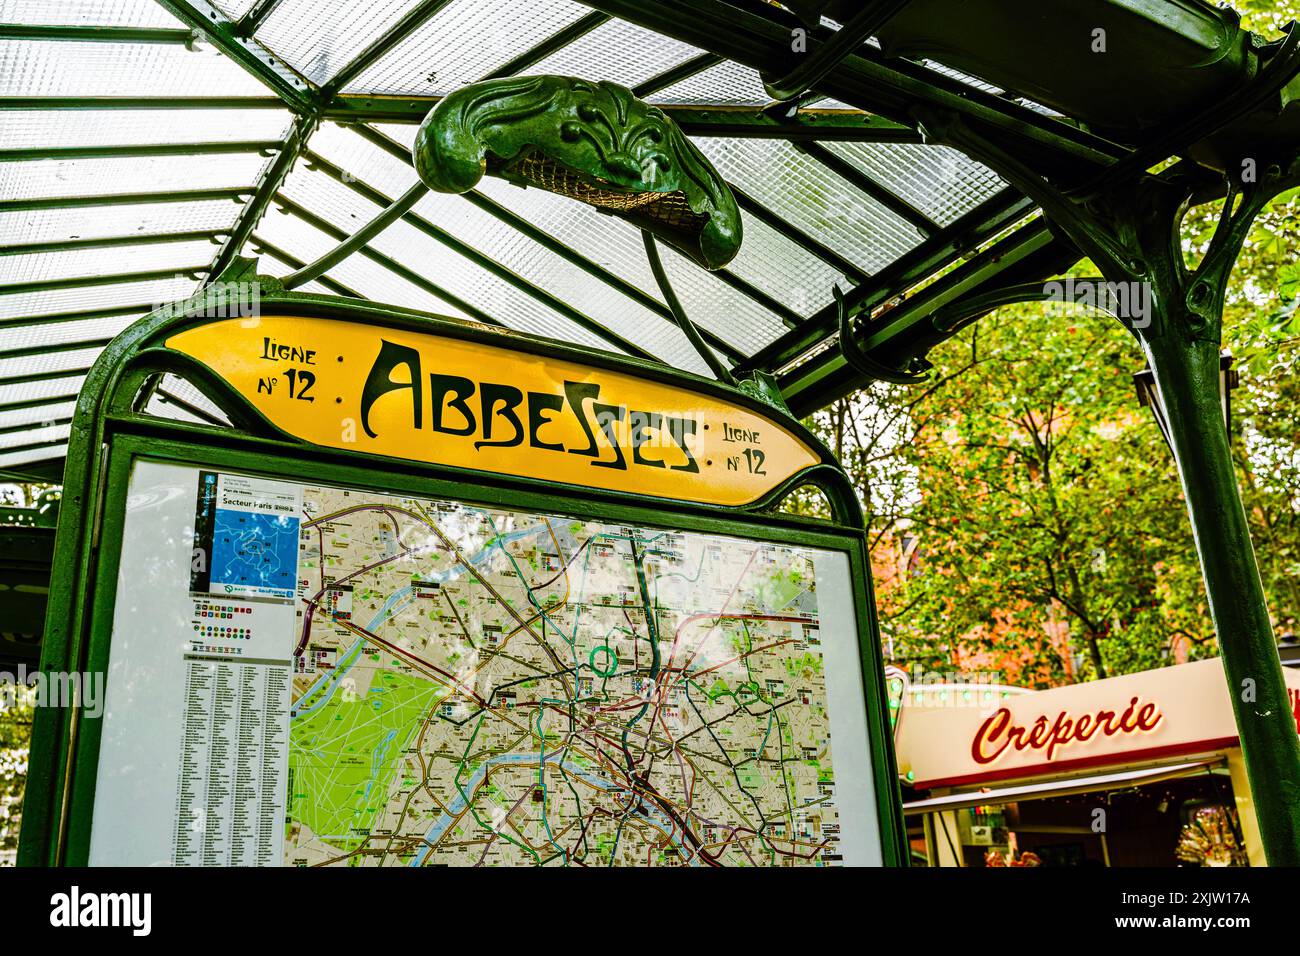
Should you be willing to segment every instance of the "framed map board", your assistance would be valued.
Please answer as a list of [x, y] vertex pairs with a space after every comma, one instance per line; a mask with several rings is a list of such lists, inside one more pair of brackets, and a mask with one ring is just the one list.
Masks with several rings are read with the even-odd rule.
[[[821, 866], [901, 864], [900, 818], [863, 534], [853, 520], [813, 521], [773, 513], [771, 502], [814, 479], [839, 511], [849, 501], [824, 448], [776, 408], [703, 380], [525, 340], [420, 317], [295, 296], [256, 319], [148, 318], [104, 371], [111, 383], [95, 407], [85, 495], [67, 495], [87, 509], [62, 573], [84, 584], [83, 597], [51, 611], [44, 668], [105, 673], [104, 713], [51, 712], [36, 729], [52, 760], [34, 769], [21, 849], [25, 862], [124, 865], [392, 866], [503, 865]], [[229, 416], [230, 424], [164, 422], [142, 410], [138, 392], [164, 369], [193, 381]]]

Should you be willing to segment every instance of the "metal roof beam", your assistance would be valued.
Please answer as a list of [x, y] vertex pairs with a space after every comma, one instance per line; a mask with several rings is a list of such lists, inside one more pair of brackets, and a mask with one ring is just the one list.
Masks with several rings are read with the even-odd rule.
[[[111, 337], [100, 337], [100, 338], [13, 348], [0, 348], [0, 359], [12, 359], [53, 354], [66, 351], [75, 351], [80, 349], [106, 346], [111, 341]], [[5, 384], [8, 380], [0, 376], [0, 384]]]
[[126, 283], [130, 282], [158, 280], [184, 276], [200, 276], [208, 270], [206, 263], [172, 268], [103, 275], [78, 276], [16, 283], [0, 284], [0, 295], [24, 294], [62, 289]]
[[723, 62], [724, 58], [715, 54], [705, 52], [656, 75], [632, 88], [633, 94], [639, 98], [644, 98], [681, 82]]
[[0, 200], [0, 213], [65, 208], [74, 208], [157, 203], [171, 203], [228, 200], [240, 202], [255, 190], [251, 186], [237, 188], [188, 190], [152, 193], [125, 193], [83, 196], [45, 197], [17, 200]]
[[[640, 288], [579, 253], [536, 225], [476, 190], [461, 194], [464, 199], [608, 285], [671, 322], [675, 322], [670, 309], [662, 302]], [[801, 323], [803, 317], [726, 269], [713, 273], [781, 318], [792, 327]], [[350, 127], [361, 136], [390, 155], [413, 166], [411, 154], [405, 147], [378, 131], [363, 125]], [[733, 352], [740, 353], [732, 346]]]
[[[505, 328], [504, 324], [481, 309], [418, 274], [370, 246], [366, 244], [358, 252], [407, 281], [454, 306], [479, 321], [498, 327]], [[287, 212], [311, 226], [337, 240], [345, 239], [348, 233], [285, 196], [281, 195], [276, 200]]]
[[869, 273], [820, 241], [798, 228], [733, 184], [731, 188], [741, 209], [749, 213], [783, 236], [830, 265], [854, 282], [863, 283], [869, 280]]
[[832, 151], [816, 143], [794, 143], [795, 148], [869, 196], [885, 208], [917, 229], [925, 236], [933, 235], [941, 227], [922, 211]]
[[45, 147], [13, 149], [0, 149], [0, 162], [95, 159], [104, 158], [138, 158], [142, 157], [253, 153], [269, 154], [280, 149], [283, 144], [278, 140], [264, 141], [239, 141], [166, 144], [129, 144], [105, 146]]
[[38, 442], [7, 447], [0, 447], [0, 455], [5, 455], [35, 450], [45, 448], [53, 448], [57, 447], [64, 448], [68, 445], [68, 438], [65, 437], [44, 442]]
[[256, 0], [236, 25], [236, 30], [240, 36], [251, 38], [270, 15], [283, 0]]
[[144, 303], [104, 309], [81, 310], [25, 316], [16, 318], [0, 319], [0, 329], [20, 327], [25, 328], [42, 325], [56, 324], [129, 315], [143, 316], [157, 308], [157, 303]]
[[[414, 212], [408, 212], [401, 219], [506, 281], [626, 352], [656, 361], [663, 360], [613, 331], [527, 279]], [[351, 175], [345, 176], [342, 169], [320, 156], [310, 152], [310, 161], [323, 172], [343, 183], [370, 201], [382, 207], [391, 203], [391, 198]], [[712, 335], [705, 334], [710, 346], [720, 351], [734, 363], [746, 357], [734, 347]]]
[[[845, 300], [849, 310], [870, 310], [897, 296], [1031, 213], [1036, 208], [1032, 202], [1014, 189], [1007, 188], [936, 233], [867, 280], [846, 293]], [[800, 327], [762, 349], [740, 367], [740, 372], [758, 369], [776, 371], [801, 357], [834, 331], [838, 312], [833, 304], [822, 309]]]
[[[389, 26], [380, 36], [344, 65], [320, 90], [320, 100], [324, 102], [330, 99], [431, 17], [448, 4], [452, 0], [423, 0]], [[467, 38], [466, 42], [474, 42]]]
[[201, 33], [220, 51], [259, 80], [296, 113], [311, 112], [315, 105], [314, 92], [310, 84], [254, 40], [240, 35], [237, 25], [231, 22], [221, 10], [208, 0], [156, 0], [171, 14], [189, 27]]
[[[70, 424], [73, 420], [70, 416], [57, 418], [0, 427], [0, 435], [30, 431], [45, 427], [53, 427]], [[59, 403], [51, 403], [52, 408]], [[1, 454], [5, 450], [0, 449]]]
[[64, 240], [11, 245], [0, 247], [0, 256], [26, 255], [136, 245], [161, 244], [173, 242], [206, 240], [213, 241], [226, 230], [195, 230], [178, 232], [124, 235], [96, 238]]
[[[993, 138], [1013, 144], [1016, 154], [1035, 157], [1050, 171], [1067, 163], [1072, 174], [1092, 172], [1128, 152], [1121, 147], [1066, 123], [947, 77], [935, 71], [901, 61], [885, 61], [870, 46], [863, 46], [828, 72], [814, 87], [821, 93], [911, 127], [911, 107], [920, 102], [957, 113]], [[768, 75], [781, 76], [798, 64], [791, 51], [791, 30], [805, 28], [795, 17], [759, 0], [658, 0], [654, 4], [635, 0], [579, 0], [585, 5], [686, 43], [712, 51]], [[822, 44], [835, 32], [815, 30], [810, 33]]]
[[564, 47], [580, 38], [610, 20], [610, 16], [597, 12], [591, 12], [531, 48], [516, 56], [482, 79], [493, 79], [511, 76], [530, 68]]
[[[655, 104], [687, 134], [696, 137], [759, 138], [765, 139], [919, 143], [922, 137], [914, 128], [870, 113], [847, 110], [802, 110], [792, 119], [783, 119], [766, 113], [758, 106], [703, 107], [691, 105]], [[323, 118], [345, 123], [420, 123], [442, 97], [377, 96], [358, 94], [341, 94], [321, 109]]]
[[285, 142], [273, 161], [267, 165], [250, 199], [239, 215], [227, 238], [215, 257], [208, 272], [208, 282], [215, 281], [228, 269], [262, 218], [272, 198], [281, 187], [318, 123], [315, 114], [297, 117]]
[[197, 38], [194, 30], [181, 28], [152, 28], [109, 26], [0, 23], [0, 40], [42, 40], [147, 44], [155, 43], [191, 46]]
[[[1025, 225], [984, 252], [861, 328], [864, 351], [891, 367], [898, 367], [909, 357], [922, 354], [971, 323], [974, 317], [953, 327], [938, 327], [929, 320], [950, 303], [964, 301], [989, 290], [1025, 280], [1036, 282], [1061, 273], [1081, 257], [1077, 250], [1053, 237], [1042, 219]], [[781, 389], [796, 414], [806, 414], [864, 385], [864, 378], [845, 363], [838, 348], [832, 346], [779, 378]]]
[[[249, 244], [253, 249], [255, 253], [265, 253], [283, 262], [293, 269], [301, 269], [305, 264], [302, 260], [254, 233], [249, 240]], [[319, 277], [314, 281], [340, 295], [364, 300], [368, 297], [336, 280], [326, 275]]]
[[230, 97], [213, 96], [179, 97], [86, 96], [70, 97], [16, 97], [0, 97], [0, 111], [103, 110], [116, 109], [129, 110], [184, 109], [287, 109], [286, 102], [274, 97], [246, 96]]

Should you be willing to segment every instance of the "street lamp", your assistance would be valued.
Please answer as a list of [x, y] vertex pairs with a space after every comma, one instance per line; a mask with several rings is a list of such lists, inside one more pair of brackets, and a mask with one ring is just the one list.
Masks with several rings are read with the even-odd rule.
[[[1158, 427], [1167, 446], [1172, 452], [1172, 448], [1166, 412], [1161, 402], [1153, 372], [1149, 366], [1133, 375], [1134, 384], [1140, 404], [1151, 409]], [[1229, 350], [1223, 350], [1220, 355], [1220, 396], [1225, 428], [1231, 436], [1231, 391], [1239, 386], [1239, 372], [1232, 368], [1234, 360]]]

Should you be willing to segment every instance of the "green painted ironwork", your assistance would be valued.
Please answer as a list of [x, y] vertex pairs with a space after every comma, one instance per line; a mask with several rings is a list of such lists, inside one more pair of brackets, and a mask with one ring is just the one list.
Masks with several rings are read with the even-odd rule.
[[540, 76], [487, 81], [466, 86], [440, 101], [421, 125], [413, 151], [416, 171], [433, 190], [459, 194], [474, 188], [486, 172], [519, 184], [568, 195], [619, 216], [677, 247], [705, 268], [716, 269], [732, 260], [740, 248], [742, 233], [740, 213], [727, 185], [710, 163], [663, 111], [636, 98], [627, 88], [603, 81], [594, 83], [572, 77]]
[[[663, 525], [667, 512], [674, 527], [835, 550], [847, 554], [856, 613], [874, 791], [885, 863], [895, 866], [908, 863], [866, 543], [859, 500], [829, 451], [793, 419], [784, 418], [769, 380], [756, 380], [740, 391], [650, 362], [599, 353], [513, 333], [508, 340], [515, 351], [575, 362], [688, 388], [772, 416], [818, 454], [821, 461], [783, 483], [762, 500], [744, 509], [703, 505], [416, 463], [309, 445], [280, 432], [210, 370], [162, 344], [174, 333], [213, 321], [201, 317], [218, 303], [211, 289], [174, 308], [155, 313], [114, 340], [94, 366], [79, 397], [71, 433], [41, 667], [53, 671], [103, 671], [107, 669], [127, 486], [133, 461], [144, 458], [284, 476], [310, 473], [317, 480], [393, 493], [404, 492], [634, 524]], [[88, 857], [102, 718], [88, 718], [76, 709], [41, 708], [35, 721], [19, 862], [28, 865], [84, 864]], [[276, 291], [277, 281], [238, 270], [221, 278], [264, 282], [263, 308], [286, 314], [337, 318], [500, 345], [500, 332], [400, 309]], [[140, 411], [140, 391], [168, 371], [186, 378], [230, 418], [234, 428], [157, 419]], [[776, 513], [777, 504], [806, 483], [823, 490], [834, 519], [820, 522]]]

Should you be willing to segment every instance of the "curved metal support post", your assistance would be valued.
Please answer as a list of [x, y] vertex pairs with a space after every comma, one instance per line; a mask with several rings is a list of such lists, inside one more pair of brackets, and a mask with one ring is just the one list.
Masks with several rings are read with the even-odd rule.
[[[1209, 248], [1196, 270], [1187, 269], [1179, 240], [1179, 227], [1195, 187], [1177, 174], [1153, 176], [1143, 171], [1117, 182], [1103, 177], [1107, 187], [1084, 198], [1066, 194], [1007, 151], [971, 131], [958, 117], [930, 113], [922, 117], [927, 132], [981, 161], [1039, 202], [1054, 227], [1093, 260], [1110, 283], [1125, 284], [1149, 304], [1145, 315], [1121, 317], [1144, 350], [1160, 394], [1191, 523], [1267, 857], [1271, 865], [1300, 865], [1300, 743], [1237, 481], [1221, 407], [1219, 369], [1224, 296], [1230, 272], [1253, 221], [1272, 197], [1300, 181], [1300, 155], [1261, 170], [1258, 181], [1239, 183], [1230, 176], [1224, 210]], [[1270, 143], [1242, 144], [1242, 148], [1269, 156]]]
[[411, 210], [418, 201], [429, 192], [429, 187], [419, 181], [373, 218], [328, 253], [282, 278], [282, 284], [285, 289], [294, 289], [320, 276], [363, 246], [372, 238]]
[[779, 102], [795, 101], [800, 95], [815, 85], [858, 48], [886, 22], [906, 6], [909, 0], [872, 0], [866, 6], [843, 25], [833, 38], [809, 55], [803, 63], [781, 78], [764, 82], [764, 88], [768, 95]]
[[642, 230], [644, 244], [652, 273], [677, 324], [717, 379], [732, 387], [737, 387], [737, 383], [731, 372], [717, 357], [704, 341], [696, 327], [686, 314], [671, 285], [662, 264], [658, 251], [655, 237], [648, 231]]
[[864, 376], [897, 384], [918, 384], [926, 381], [926, 376], [912, 374], [887, 366], [871, 357], [858, 343], [853, 334], [852, 325], [845, 303], [844, 296], [837, 283], [832, 290], [836, 305], [839, 331], [838, 342], [842, 356], [848, 365]]
[[[936, 311], [930, 317], [931, 324], [937, 332], [953, 333], [988, 312], [1003, 306], [1038, 301], [1071, 301], [1059, 297], [1057, 291], [1052, 289], [1053, 281], [1039, 283], [1031, 283], [1009, 286], [967, 299]], [[1085, 286], [1099, 290], [1088, 304], [1100, 309], [1113, 317], [1118, 317], [1115, 311], [1103, 307], [1102, 295], [1109, 297], [1106, 281], [1098, 276], [1072, 279], [1074, 286]]]

